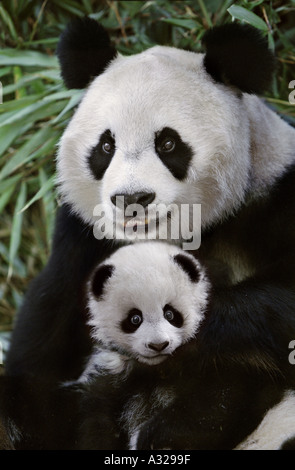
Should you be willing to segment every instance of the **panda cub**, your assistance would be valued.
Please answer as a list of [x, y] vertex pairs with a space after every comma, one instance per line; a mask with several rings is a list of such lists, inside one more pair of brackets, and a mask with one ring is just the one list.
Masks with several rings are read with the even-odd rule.
[[[78, 382], [89, 388], [85, 402], [94, 400], [95, 414], [85, 413], [88, 418], [84, 426], [84, 435], [82, 442], [89, 448], [89, 439], [95, 439], [93, 447], [101, 449], [112, 449], [124, 447], [135, 448], [137, 436], [140, 426], [159, 410], [164, 408], [173, 401], [177, 390], [171, 386], [162, 374], [169, 371], [169, 367], [149, 367], [162, 365], [166, 359], [171, 358], [173, 363], [176, 351], [195, 336], [204, 317], [204, 313], [207, 306], [210, 287], [205, 270], [193, 256], [172, 245], [156, 242], [146, 242], [143, 249], [142, 244], [129, 245], [120, 249], [108, 259], [97, 267], [88, 284], [90, 325], [92, 329], [92, 336], [97, 346]], [[103, 438], [97, 440], [100, 422], [104, 422]], [[112, 421], [114, 423], [106, 425], [105, 420]], [[106, 409], [112, 408], [107, 417]]]
[[92, 336], [97, 343], [102, 345], [108, 349], [118, 351], [123, 357], [135, 359], [139, 362], [151, 365], [158, 364], [173, 354], [176, 349], [194, 336], [203, 318], [208, 299], [209, 285], [204, 269], [196, 259], [175, 246], [154, 242], [150, 242], [143, 245], [132, 245], [123, 247], [97, 268], [90, 282], [90, 294], [89, 307], [90, 317], [89, 324], [92, 328]]
[[215, 338], [217, 355], [208, 356], [208, 337], [212, 341], [213, 330], [207, 323], [211, 321], [210, 306], [214, 293], [206, 269], [190, 254], [173, 245], [157, 242], [146, 242], [122, 247], [95, 269], [87, 285], [89, 316], [89, 323], [96, 348], [76, 385], [81, 392], [82, 418], [80, 445], [82, 449], [112, 450], [121, 449], [233, 449], [255, 429], [268, 409], [281, 399], [283, 390], [280, 384], [265, 371], [258, 369], [250, 355], [248, 364], [243, 365], [238, 360], [229, 365], [228, 361], [217, 361], [219, 338]]

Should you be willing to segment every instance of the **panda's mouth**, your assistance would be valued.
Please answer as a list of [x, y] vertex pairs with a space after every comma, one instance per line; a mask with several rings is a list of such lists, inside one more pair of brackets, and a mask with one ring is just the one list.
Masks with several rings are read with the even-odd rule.
[[165, 360], [171, 355], [169, 354], [157, 354], [159, 355], [151, 356], [147, 356], [141, 355], [137, 357], [138, 362], [144, 363], [150, 365], [155, 365], [159, 364]]
[[150, 219], [146, 214], [145, 218], [132, 217], [124, 217], [123, 225], [125, 231], [131, 230], [136, 232], [138, 228], [144, 228], [146, 234], [149, 230], [153, 229], [152, 230], [158, 229], [159, 225], [159, 217], [154, 218], [156, 219]]
[[124, 222], [123, 224], [125, 228], [129, 228], [129, 227], [133, 228], [135, 226], [148, 226], [149, 222], [149, 221], [148, 217], [145, 217], [145, 219], [141, 219], [134, 217], [126, 217], [124, 218]]

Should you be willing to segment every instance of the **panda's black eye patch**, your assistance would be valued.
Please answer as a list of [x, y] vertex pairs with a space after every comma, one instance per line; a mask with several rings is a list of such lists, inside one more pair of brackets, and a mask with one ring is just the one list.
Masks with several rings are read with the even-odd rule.
[[99, 140], [98, 144], [94, 147], [91, 150], [88, 160], [89, 167], [95, 179], [99, 180], [103, 178], [105, 172], [109, 165], [114, 154], [116, 149], [115, 144], [115, 140], [110, 130], [104, 131]]
[[172, 306], [168, 304], [167, 303], [163, 309], [164, 314], [164, 318], [171, 324], [177, 328], [181, 328], [183, 325], [183, 317], [181, 313], [176, 309]]
[[155, 140], [155, 147], [157, 154], [163, 163], [173, 175], [176, 179], [182, 180], [186, 177], [193, 154], [192, 148], [188, 144], [183, 141], [177, 131], [168, 127], [167, 127], [156, 133]]
[[127, 317], [121, 322], [121, 326], [122, 330], [126, 333], [132, 333], [136, 331], [139, 327], [141, 324], [143, 320], [142, 316], [142, 312], [139, 309], [133, 308], [128, 313]]

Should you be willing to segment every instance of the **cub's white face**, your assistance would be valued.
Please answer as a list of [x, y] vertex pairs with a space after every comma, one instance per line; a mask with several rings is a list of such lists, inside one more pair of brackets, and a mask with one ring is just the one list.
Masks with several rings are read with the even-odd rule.
[[[108, 222], [107, 231], [111, 229], [115, 215], [122, 231], [125, 223], [122, 208], [114, 205], [115, 195], [145, 195], [129, 202], [161, 204], [157, 222], [166, 221], [167, 205], [202, 204], [202, 224], [205, 226], [231, 212], [244, 198], [250, 164], [249, 151], [249, 126], [243, 102], [230, 88], [216, 82], [207, 74], [203, 65], [203, 55], [166, 47], [155, 47], [131, 57], [117, 56], [103, 74], [94, 79], [61, 140], [58, 156], [58, 173], [61, 195], [86, 222], [93, 224], [97, 220], [93, 213], [94, 207], [101, 203]], [[145, 217], [133, 223], [149, 223]], [[176, 216], [174, 208], [170, 206], [172, 220]]]
[[160, 363], [174, 352], [177, 348], [195, 335], [203, 318], [208, 299], [209, 284], [199, 263], [191, 256], [174, 246], [158, 242], [147, 242], [143, 244], [134, 244], [121, 248], [113, 255], [97, 268], [89, 283], [89, 323], [92, 327], [92, 336], [99, 344], [145, 363], [152, 364]]

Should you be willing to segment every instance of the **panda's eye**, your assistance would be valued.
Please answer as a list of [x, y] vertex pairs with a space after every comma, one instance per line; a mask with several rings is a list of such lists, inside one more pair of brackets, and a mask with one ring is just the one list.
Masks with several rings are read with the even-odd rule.
[[175, 140], [171, 138], [166, 138], [162, 143], [160, 147], [161, 152], [167, 153], [172, 152], [175, 148], [176, 145]]
[[177, 328], [181, 328], [183, 325], [183, 317], [181, 313], [175, 308], [167, 303], [163, 309], [164, 318], [172, 325]]
[[142, 313], [139, 309], [133, 308], [128, 313], [127, 317], [121, 322], [121, 326], [122, 330], [126, 333], [134, 333], [139, 327], [143, 321]]
[[164, 317], [167, 321], [171, 322], [174, 318], [174, 313], [170, 310], [168, 310], [164, 312]]
[[140, 324], [142, 321], [142, 319], [140, 315], [134, 314], [136, 315], [134, 315], [130, 318], [130, 322], [134, 325], [140, 325]]
[[114, 149], [114, 144], [109, 141], [105, 141], [103, 142], [102, 143], [102, 147], [101, 145], [103, 152], [104, 150], [104, 153], [108, 154], [112, 154]]

